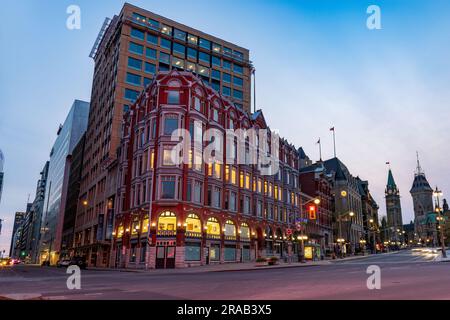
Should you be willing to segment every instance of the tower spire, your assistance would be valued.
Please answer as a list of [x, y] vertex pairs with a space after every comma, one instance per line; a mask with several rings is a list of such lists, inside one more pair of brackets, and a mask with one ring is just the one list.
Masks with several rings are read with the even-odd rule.
[[416, 174], [419, 175], [423, 174], [422, 169], [420, 165], [419, 155], [418, 151], [416, 151], [417, 163], [417, 170]]

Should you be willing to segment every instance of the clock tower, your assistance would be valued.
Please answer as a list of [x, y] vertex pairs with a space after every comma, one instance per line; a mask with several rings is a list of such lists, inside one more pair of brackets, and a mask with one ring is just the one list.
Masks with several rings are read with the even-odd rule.
[[389, 169], [388, 175], [388, 179], [386, 188], [385, 193], [386, 206], [387, 218], [387, 226], [388, 230], [389, 238], [388, 240], [398, 242], [396, 241], [400, 241], [400, 234], [403, 228], [402, 215], [400, 199], [400, 193], [398, 188], [393, 177], [391, 169]]

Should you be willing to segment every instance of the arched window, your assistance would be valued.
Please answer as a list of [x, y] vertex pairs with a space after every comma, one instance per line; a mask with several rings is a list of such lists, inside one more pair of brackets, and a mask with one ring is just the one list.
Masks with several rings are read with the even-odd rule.
[[143, 220], [142, 227], [142, 231], [143, 233], [148, 232], [149, 224], [149, 219], [147, 215]]
[[196, 214], [189, 214], [187, 218], [186, 219], [186, 231], [193, 232], [201, 233], [201, 222], [199, 218]]
[[227, 220], [224, 227], [224, 232], [225, 236], [236, 236], [236, 228], [234, 222], [230, 220]]
[[122, 223], [121, 222], [118, 228], [118, 232], [117, 233], [118, 237], [122, 237], [122, 236], [124, 232], [124, 227]]
[[220, 235], [220, 225], [217, 219], [213, 217], [212, 217], [208, 219], [206, 226], [207, 234], [216, 235]]
[[161, 213], [158, 219], [158, 231], [172, 231], [176, 230], [176, 216], [173, 212], [167, 211], [162, 213]]
[[240, 233], [240, 237], [242, 238], [249, 239], [250, 237], [250, 230], [249, 226], [245, 223], [243, 223], [241, 224]]

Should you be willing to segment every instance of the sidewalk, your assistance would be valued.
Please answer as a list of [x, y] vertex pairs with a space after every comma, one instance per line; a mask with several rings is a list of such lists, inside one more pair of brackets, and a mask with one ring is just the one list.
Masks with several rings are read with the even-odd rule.
[[[289, 263], [281, 262], [272, 266], [267, 265], [259, 266], [256, 262], [242, 263], [234, 263], [214, 264], [203, 266], [198, 266], [185, 268], [171, 269], [151, 269], [147, 270], [141, 269], [131, 269], [97, 268], [88, 268], [88, 270], [103, 271], [132, 272], [138, 273], [161, 274], [188, 274], [195, 273], [218, 272], [245, 271], [276, 269], [303, 267], [315, 267], [319, 266], [330, 265], [335, 262], [354, 260], [366, 258], [375, 255], [356, 256], [352, 256], [340, 259], [331, 260], [331, 259], [312, 261], [308, 261], [304, 263], [296, 262]], [[392, 254], [397, 252], [391, 252], [383, 254]]]

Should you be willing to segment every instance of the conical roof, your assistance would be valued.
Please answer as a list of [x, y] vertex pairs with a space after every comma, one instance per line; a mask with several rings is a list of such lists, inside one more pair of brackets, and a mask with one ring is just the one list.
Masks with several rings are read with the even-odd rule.
[[410, 191], [411, 193], [420, 192], [433, 192], [433, 190], [430, 185], [426, 178], [424, 173], [419, 173], [415, 175], [415, 176], [412, 187]]
[[388, 174], [387, 188], [390, 189], [395, 189], [397, 188], [392, 172], [390, 168]]

